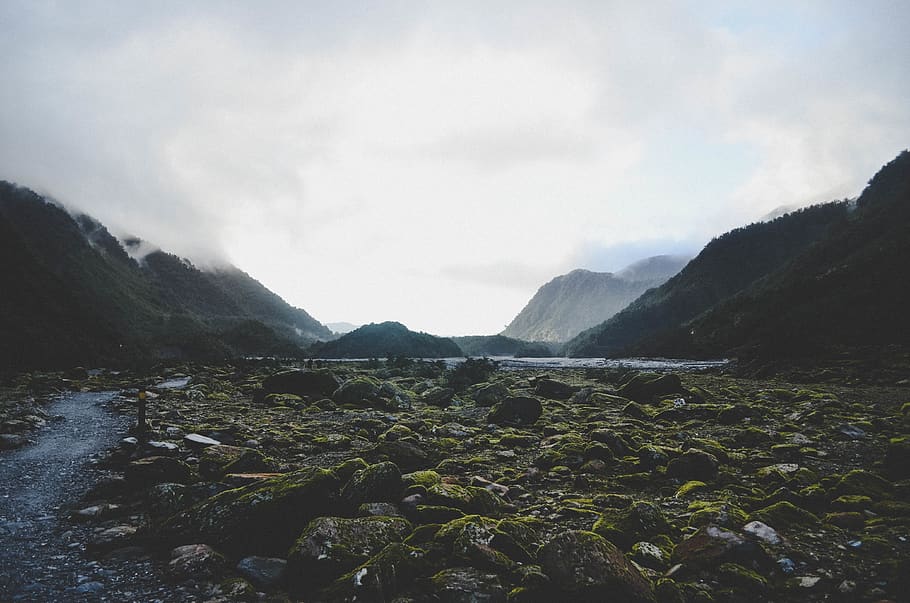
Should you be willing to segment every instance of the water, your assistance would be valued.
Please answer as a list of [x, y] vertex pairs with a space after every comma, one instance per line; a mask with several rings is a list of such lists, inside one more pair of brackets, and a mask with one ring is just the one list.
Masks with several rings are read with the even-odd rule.
[[[500, 368], [505, 370], [542, 369], [552, 370], [594, 368], [614, 368], [660, 372], [696, 372], [727, 365], [731, 361], [727, 359], [705, 360], [655, 358], [622, 358], [618, 359], [553, 357], [545, 358], [518, 358], [510, 356], [491, 356], [490, 359], [499, 363]], [[443, 361], [448, 369], [464, 361], [465, 357], [451, 357], [442, 359], [426, 358], [420, 360], [428, 362]], [[321, 359], [327, 362], [366, 362], [371, 359]], [[381, 357], [379, 361], [386, 361]]]

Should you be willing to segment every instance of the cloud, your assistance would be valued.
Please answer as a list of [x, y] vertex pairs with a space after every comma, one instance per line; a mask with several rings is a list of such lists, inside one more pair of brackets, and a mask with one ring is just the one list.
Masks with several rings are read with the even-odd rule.
[[316, 317], [362, 323], [394, 318], [429, 332], [498, 332], [544, 281], [576, 267], [613, 271], [645, 255], [679, 252], [783, 205], [856, 195], [870, 176], [910, 140], [910, 117], [907, 113], [910, 8], [899, 3], [860, 6], [845, 2], [765, 3], [758, 7], [723, 2], [630, 4], [626, 3], [461, 2], [444, 4], [267, 2], [41, 3], [11, 0], [0, 5], [3, 92], [0, 97], [0, 176], [50, 192], [111, 226], [187, 256], [228, 258]]

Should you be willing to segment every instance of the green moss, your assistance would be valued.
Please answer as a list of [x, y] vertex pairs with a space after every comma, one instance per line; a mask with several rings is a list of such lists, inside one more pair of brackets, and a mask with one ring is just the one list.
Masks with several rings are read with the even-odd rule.
[[685, 483], [676, 491], [675, 496], [677, 498], [683, 498], [689, 495], [704, 491], [708, 488], [707, 484], [701, 481], [693, 480]]
[[428, 470], [422, 470], [402, 475], [402, 482], [407, 487], [418, 485], [422, 486], [427, 489], [433, 486], [441, 483], [441, 476], [436, 471]]
[[746, 512], [736, 505], [727, 501], [697, 501], [690, 503], [687, 510], [691, 513], [688, 523], [689, 527], [701, 527], [711, 524], [731, 528], [739, 528], [746, 522], [747, 518]]
[[778, 530], [786, 531], [801, 526], [816, 526], [819, 522], [818, 518], [813, 514], [787, 501], [780, 501], [757, 511], [750, 515], [750, 520], [758, 520], [763, 522]]
[[768, 585], [768, 580], [756, 572], [737, 564], [731, 563], [724, 563], [718, 569], [718, 574], [722, 582], [733, 587], [735, 591], [740, 592], [760, 593], [766, 590]]
[[853, 470], [842, 476], [834, 488], [832, 493], [835, 497], [847, 494], [855, 494], [868, 496], [874, 500], [879, 500], [886, 499], [891, 497], [892, 487], [891, 483], [876, 474], [863, 470]]

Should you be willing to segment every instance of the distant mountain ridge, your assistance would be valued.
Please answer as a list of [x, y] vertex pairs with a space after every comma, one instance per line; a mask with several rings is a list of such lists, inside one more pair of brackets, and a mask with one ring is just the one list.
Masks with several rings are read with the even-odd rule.
[[334, 340], [316, 344], [309, 350], [312, 356], [329, 359], [382, 358], [401, 356], [413, 358], [435, 358], [458, 357], [463, 355], [461, 348], [450, 339], [412, 331], [399, 322], [372, 323], [358, 328]]
[[503, 336], [521, 340], [560, 343], [567, 341], [579, 333], [610, 318], [647, 290], [664, 282], [682, 269], [689, 259], [680, 256], [660, 255], [639, 261], [616, 273], [602, 273], [579, 269], [557, 277], [542, 286], [523, 309], [502, 332]]
[[23, 187], [0, 181], [0, 287], [5, 292], [0, 298], [0, 363], [9, 368], [64, 366], [79, 363], [122, 363], [162, 357], [217, 358], [249, 354], [296, 354], [315, 340], [332, 336], [330, 331], [302, 310], [293, 307], [245, 273], [232, 266], [210, 271], [199, 270], [186, 260], [158, 250], [148, 254], [141, 263], [131, 258], [124, 246], [100, 222], [84, 214], [71, 215], [59, 205]]
[[700, 357], [743, 354], [754, 357], [824, 354], [843, 346], [907, 345], [910, 340], [910, 317], [905, 302], [910, 273], [910, 178], [910, 153], [905, 151], [875, 174], [858, 200], [848, 200], [809, 207], [728, 232], [709, 243], [676, 277], [643, 295], [611, 319], [575, 337], [563, 351], [572, 356], [605, 356], [650, 355]]

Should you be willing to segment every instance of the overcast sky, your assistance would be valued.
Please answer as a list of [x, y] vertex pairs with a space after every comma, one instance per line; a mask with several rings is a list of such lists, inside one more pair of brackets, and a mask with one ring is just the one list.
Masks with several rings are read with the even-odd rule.
[[323, 322], [399, 320], [414, 329], [441, 334], [491, 334], [501, 330], [544, 282], [576, 267], [610, 272], [649, 254], [697, 252], [711, 237], [759, 218], [778, 207], [856, 196], [876, 170], [910, 144], [910, 7], [908, 1], [730, 2], [338, 2], [166, 2], [7, 0], [0, 2], [0, 177], [46, 192], [99, 218], [116, 232], [134, 234], [202, 263], [227, 259]]

